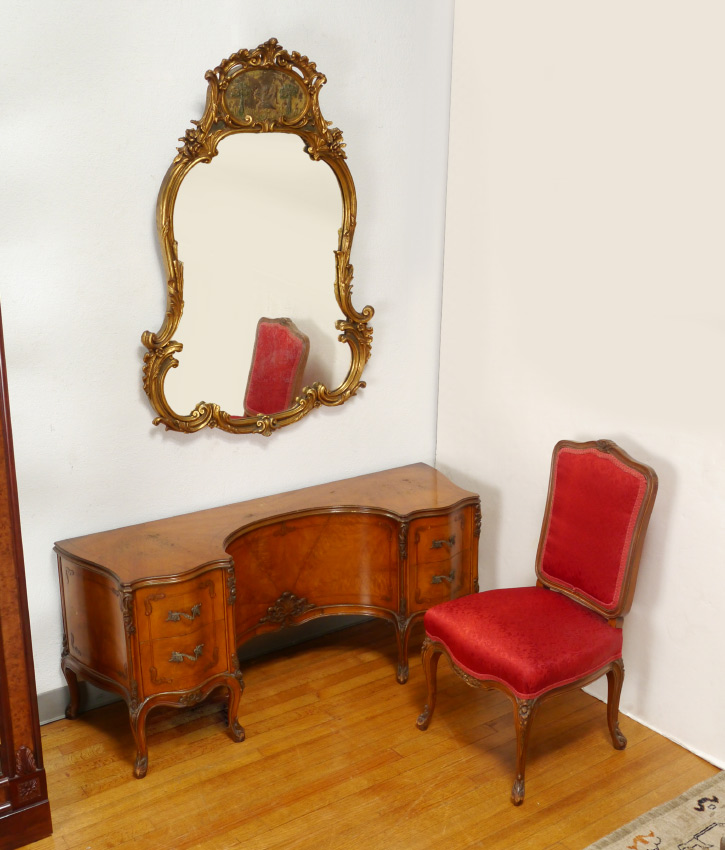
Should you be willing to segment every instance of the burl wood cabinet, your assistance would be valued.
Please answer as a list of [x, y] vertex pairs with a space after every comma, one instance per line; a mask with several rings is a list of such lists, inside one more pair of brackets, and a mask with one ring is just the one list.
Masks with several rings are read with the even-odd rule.
[[397, 680], [403, 684], [408, 679], [408, 642], [411, 626], [433, 604], [478, 590], [477, 567], [481, 516], [478, 495], [461, 489], [426, 464], [417, 464], [172, 518], [58, 542], [55, 547], [58, 556], [65, 636], [62, 663], [71, 694], [68, 716], [78, 711], [78, 676], [120, 694], [127, 703], [137, 747], [135, 774], [140, 778], [147, 770], [146, 715], [156, 705], [188, 706], [201, 700], [221, 684], [229, 691], [229, 729], [237, 742], [245, 736], [236, 716], [243, 685], [235, 651], [254, 636], [324, 616], [345, 614], [368, 615], [388, 620], [394, 627], [398, 652]]
[[8, 402], [2, 330], [0, 321], [0, 512], [0, 850], [10, 850], [43, 838], [51, 833], [52, 827], [45, 772], [43, 765], [29, 622], [10, 418]]

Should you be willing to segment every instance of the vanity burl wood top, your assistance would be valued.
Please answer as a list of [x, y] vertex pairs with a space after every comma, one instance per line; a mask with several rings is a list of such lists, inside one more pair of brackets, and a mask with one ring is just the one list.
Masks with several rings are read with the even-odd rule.
[[240, 530], [251, 525], [288, 514], [299, 515], [311, 510], [378, 512], [403, 519], [413, 514], [421, 516], [448, 508], [462, 500], [478, 498], [476, 494], [459, 488], [438, 471], [423, 462], [233, 504], [59, 541], [55, 544], [57, 551], [114, 573], [123, 584], [153, 577], [162, 577], [181, 574], [200, 566], [213, 563], [230, 563], [225, 550], [229, 540]]

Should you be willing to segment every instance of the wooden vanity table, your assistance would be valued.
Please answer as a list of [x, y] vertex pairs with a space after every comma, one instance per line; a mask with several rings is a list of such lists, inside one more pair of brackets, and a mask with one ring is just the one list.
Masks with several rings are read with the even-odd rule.
[[70, 688], [69, 718], [78, 712], [78, 677], [121, 695], [127, 704], [137, 748], [134, 775], [144, 777], [147, 768], [146, 715], [157, 704], [181, 707], [196, 704], [221, 685], [229, 690], [229, 729], [235, 741], [245, 738], [236, 716], [243, 687], [236, 651], [253, 636], [328, 615], [368, 615], [391, 621], [396, 632], [398, 656], [397, 679], [402, 684], [408, 679], [408, 640], [411, 626], [433, 604], [478, 590], [477, 569], [481, 515], [478, 495], [458, 488], [438, 471], [421, 463], [189, 514], [56, 542], [64, 624], [62, 667]]

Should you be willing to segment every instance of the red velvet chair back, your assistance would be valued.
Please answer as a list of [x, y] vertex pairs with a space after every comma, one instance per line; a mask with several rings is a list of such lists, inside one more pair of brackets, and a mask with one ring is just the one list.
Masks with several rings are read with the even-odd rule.
[[615, 619], [627, 613], [631, 604], [642, 545], [657, 487], [656, 477], [650, 468], [635, 461], [610, 441], [579, 443], [562, 441], [554, 448], [547, 504], [536, 561], [536, 570], [539, 583], [559, 590], [610, 619]]
[[252, 360], [244, 400], [245, 415], [272, 414], [287, 410], [292, 406], [302, 387], [303, 374], [309, 351], [309, 338], [288, 318], [271, 319], [264, 317], [258, 321]]

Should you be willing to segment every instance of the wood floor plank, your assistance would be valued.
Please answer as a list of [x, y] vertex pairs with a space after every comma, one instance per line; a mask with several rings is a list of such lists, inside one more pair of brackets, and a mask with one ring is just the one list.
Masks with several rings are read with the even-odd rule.
[[512, 705], [503, 693], [469, 688], [441, 663], [438, 706], [429, 730], [421, 733], [414, 724], [427, 696], [417, 651], [421, 634], [415, 637], [408, 685], [396, 684], [394, 638], [388, 624], [376, 622], [354, 627], [243, 665], [246, 687], [239, 713], [248, 739], [236, 744], [228, 736], [220, 702], [207, 702], [188, 710], [158, 709], [149, 718], [149, 773], [142, 781], [132, 778], [134, 747], [125, 705], [116, 702], [70, 721], [64, 719], [43, 727], [42, 736], [55, 834], [31, 846], [33, 850], [159, 850], [325, 850], [384, 850], [473, 850], [578, 850], [654, 805], [715, 773], [718, 769], [625, 716], [620, 721], [630, 745], [622, 752], [612, 749], [603, 703], [582, 692], [572, 692], [543, 704], [533, 728], [525, 805], [515, 808], [508, 802], [516, 755]]

